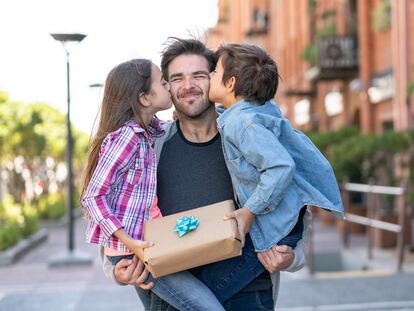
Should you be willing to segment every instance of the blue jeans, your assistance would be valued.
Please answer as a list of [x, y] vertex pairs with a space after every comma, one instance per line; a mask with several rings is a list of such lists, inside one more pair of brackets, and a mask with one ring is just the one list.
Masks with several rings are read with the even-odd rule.
[[[271, 288], [266, 290], [244, 291], [239, 292], [225, 302], [223, 305], [226, 311], [245, 311], [274, 310], [274, 302]], [[146, 311], [177, 311], [177, 310], [150, 291], [144, 290], [138, 287], [135, 287], [136, 290]]]
[[305, 205], [300, 211], [297, 223], [295, 225], [288, 235], [282, 239], [276, 244], [281, 245], [287, 245], [293, 248], [295, 248], [299, 240], [301, 240], [303, 232], [304, 227], [303, 222], [303, 218], [306, 212], [307, 207]]
[[273, 299], [272, 290], [270, 289], [268, 290], [257, 291], [245, 292], [240, 292], [235, 295], [224, 303], [224, 307], [226, 311], [245, 311], [274, 310], [274, 303]]
[[[213, 310], [224, 311], [223, 307], [208, 287], [201, 282], [193, 275], [187, 271], [183, 271], [155, 279], [150, 274], [146, 282], [154, 282], [155, 286], [151, 289], [155, 294], [172, 306], [179, 310], [209, 311]], [[119, 261], [124, 258], [131, 259], [133, 255], [125, 255], [121, 256], [107, 256], [110, 261], [115, 265]], [[157, 306], [153, 307], [151, 302], [150, 310], [156, 310]]]
[[205, 284], [213, 293], [222, 304], [249, 284], [261, 274], [263, 273], [264, 268], [258, 259], [252, 242], [249, 233], [246, 237], [244, 248], [241, 256], [236, 257], [203, 266], [194, 275]]
[[[150, 275], [146, 282], [153, 281], [155, 285], [152, 290], [160, 298], [179, 310], [224, 310], [222, 304], [249, 284], [261, 274], [263, 273], [264, 268], [257, 258], [250, 236], [246, 234], [246, 242], [241, 256], [210, 264], [199, 268], [195, 276], [188, 271], [179, 272], [155, 279]], [[162, 302], [158, 300], [151, 300], [151, 306], [148, 310], [162, 310]], [[131, 259], [132, 255], [124, 256], [108, 256], [108, 258], [114, 265], [123, 258]], [[141, 292], [137, 290], [141, 300], [148, 298]]]

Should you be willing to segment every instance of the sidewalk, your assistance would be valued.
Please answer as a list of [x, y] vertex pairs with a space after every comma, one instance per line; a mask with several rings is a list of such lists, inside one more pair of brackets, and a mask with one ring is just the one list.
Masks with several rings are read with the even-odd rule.
[[310, 276], [307, 267], [295, 273], [282, 273], [280, 292], [277, 306], [277, 310], [286, 311], [334, 311], [339, 310], [343, 311], [390, 310], [414, 310], [414, 254], [407, 249], [402, 272], [396, 274], [396, 249], [383, 250], [374, 248], [373, 260], [367, 260], [367, 239], [365, 234], [355, 234], [351, 236], [349, 249], [344, 250], [335, 226], [328, 226], [315, 219], [314, 224], [314, 251], [317, 255], [330, 254], [341, 252], [355, 261], [370, 268], [366, 271], [318, 272]]
[[[66, 227], [49, 228], [49, 239], [29, 253], [15, 264], [7, 267], [0, 267], [0, 311], [29, 311], [48, 310], [52, 311], [127, 310], [139, 311], [143, 309], [133, 288], [129, 286], [119, 286], [105, 278], [101, 269], [96, 246], [87, 244], [83, 241], [85, 222], [81, 219], [76, 220], [76, 249], [90, 254], [95, 261], [89, 266], [57, 268], [49, 268], [47, 262], [51, 255], [60, 252], [66, 248]], [[330, 274], [310, 276], [305, 269], [293, 274], [283, 273], [278, 306], [279, 310], [291, 311], [304, 310], [414, 310], [414, 269], [410, 270], [414, 265], [414, 260], [412, 255], [407, 261], [404, 272], [397, 274], [388, 269], [368, 273], [360, 272], [352, 274]], [[339, 237], [334, 227], [327, 227], [315, 222], [315, 245], [318, 252], [340, 249]], [[352, 237], [351, 245], [364, 242], [361, 237]], [[359, 256], [365, 256], [362, 252]]]
[[48, 240], [29, 253], [15, 264], [7, 267], [0, 267], [0, 311], [36, 311], [40, 310], [55, 311], [88, 311], [93, 310], [112, 311], [121, 309], [139, 311], [143, 309], [133, 288], [129, 286], [119, 286], [106, 278], [101, 269], [96, 246], [85, 243], [84, 239], [85, 221], [79, 217], [76, 221], [75, 237], [76, 235], [75, 249], [90, 254], [94, 261], [92, 265], [73, 267], [49, 268], [47, 263], [52, 254], [59, 253], [67, 247], [67, 235], [66, 226], [61, 227], [49, 228], [49, 236]]

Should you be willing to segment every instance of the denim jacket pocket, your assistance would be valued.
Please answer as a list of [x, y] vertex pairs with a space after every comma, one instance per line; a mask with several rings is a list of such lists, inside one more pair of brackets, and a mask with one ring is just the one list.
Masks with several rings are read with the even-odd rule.
[[144, 163], [143, 159], [136, 159], [134, 165], [130, 166], [132, 167], [128, 169], [126, 177], [126, 181], [130, 184], [134, 185], [138, 185], [141, 181], [143, 175]]
[[241, 183], [251, 183], [253, 179], [255, 179], [256, 178], [258, 174], [255, 168], [251, 165], [241, 156], [241, 157], [235, 159], [229, 160], [228, 159], [229, 172], [235, 176]]

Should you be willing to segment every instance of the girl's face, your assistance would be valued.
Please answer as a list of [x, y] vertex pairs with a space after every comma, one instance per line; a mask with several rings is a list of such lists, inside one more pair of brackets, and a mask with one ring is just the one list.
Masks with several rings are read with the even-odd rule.
[[152, 64], [151, 79], [151, 87], [149, 95], [150, 103], [151, 101], [151, 106], [155, 112], [168, 109], [172, 106], [171, 96], [169, 90], [169, 84], [165, 81], [159, 68], [154, 64]]

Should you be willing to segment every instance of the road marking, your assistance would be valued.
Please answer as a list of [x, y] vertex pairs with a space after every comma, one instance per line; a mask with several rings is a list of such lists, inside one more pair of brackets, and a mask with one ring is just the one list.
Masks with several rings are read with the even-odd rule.
[[277, 308], [277, 311], [341, 311], [364, 310], [397, 310], [401, 309], [406, 310], [414, 310], [414, 301], [386, 301], [382, 302], [360, 303], [349, 304], [335, 305], [308, 306], [297, 307], [283, 308]]

